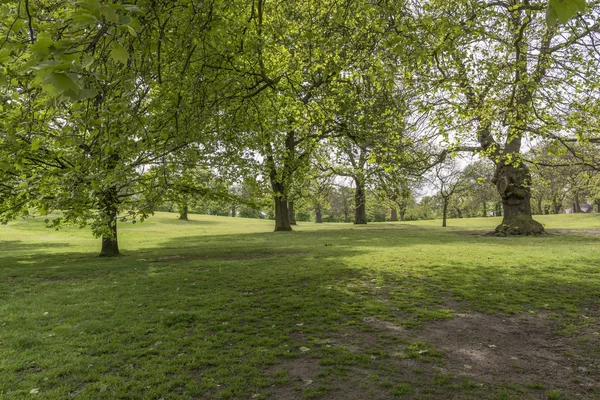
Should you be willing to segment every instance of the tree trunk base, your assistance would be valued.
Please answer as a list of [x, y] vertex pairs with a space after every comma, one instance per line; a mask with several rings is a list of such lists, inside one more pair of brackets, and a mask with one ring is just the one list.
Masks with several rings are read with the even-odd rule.
[[101, 253], [98, 255], [101, 257], [115, 257], [120, 256], [120, 254], [118, 246], [118, 242], [115, 240], [104, 238], [102, 240], [102, 246]]
[[543, 235], [546, 233], [542, 224], [527, 216], [518, 216], [510, 220], [504, 219], [502, 223], [496, 227], [494, 234], [498, 236], [512, 236], [535, 235]]
[[291, 231], [293, 230], [291, 226], [276, 226], [274, 232], [278, 232]]

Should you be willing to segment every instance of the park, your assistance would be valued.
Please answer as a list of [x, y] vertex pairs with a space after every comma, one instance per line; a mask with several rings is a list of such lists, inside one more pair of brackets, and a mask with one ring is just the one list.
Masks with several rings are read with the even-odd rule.
[[324, 399], [490, 399], [600, 399], [600, 1], [587, 0], [4, 0], [0, 6], [0, 399]]
[[272, 221], [190, 214], [190, 221], [179, 221], [176, 214], [160, 213], [143, 224], [122, 227], [123, 257], [113, 258], [94, 257], [98, 242], [77, 227], [56, 231], [46, 229], [42, 220], [18, 221], [0, 229], [1, 309], [2, 357], [0, 391], [6, 399], [31, 398], [33, 392], [43, 399], [100, 398], [359, 399], [430, 398], [437, 399], [598, 398], [600, 365], [598, 217], [597, 213], [540, 217], [550, 235], [508, 238], [485, 235], [493, 224], [492, 218], [454, 219], [445, 231], [438, 221], [388, 222], [365, 225], [300, 223], [294, 232], [272, 233]]

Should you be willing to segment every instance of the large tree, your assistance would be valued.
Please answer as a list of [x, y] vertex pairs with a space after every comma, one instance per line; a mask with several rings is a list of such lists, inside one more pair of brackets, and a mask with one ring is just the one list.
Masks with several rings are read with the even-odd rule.
[[544, 231], [543, 226], [532, 218], [530, 203], [531, 195], [531, 175], [522, 155], [528, 139], [537, 136], [546, 136], [558, 126], [549, 122], [568, 121], [572, 125], [583, 124], [584, 120], [567, 117], [574, 114], [563, 107], [565, 100], [573, 101], [591, 89], [598, 80], [596, 48], [594, 44], [599, 38], [597, 17], [600, 5], [592, 1], [586, 13], [566, 24], [548, 25], [546, 21], [546, 4], [519, 0], [478, 2], [463, 0], [451, 3], [439, 1], [430, 2], [418, 11], [421, 31], [428, 53], [423, 76], [434, 96], [428, 104], [435, 109], [441, 128], [458, 150], [475, 150], [488, 157], [495, 163], [494, 183], [501, 197], [504, 210], [503, 222], [495, 230], [500, 234], [538, 234]]

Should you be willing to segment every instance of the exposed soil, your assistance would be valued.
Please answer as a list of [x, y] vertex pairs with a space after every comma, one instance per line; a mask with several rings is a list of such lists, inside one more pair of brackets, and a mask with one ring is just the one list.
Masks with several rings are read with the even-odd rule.
[[[349, 366], [344, 377], [332, 377], [323, 372], [328, 368], [319, 364], [319, 359], [311, 357], [317, 346], [309, 343], [311, 336], [296, 332], [290, 337], [301, 346], [305, 343], [312, 351], [272, 367], [267, 374], [284, 371], [289, 378], [287, 383], [269, 388], [269, 399], [303, 399], [303, 391], [324, 384], [329, 390], [308, 392], [310, 398], [343, 400], [354, 399], [430, 398], [435, 399], [466, 398], [480, 399], [495, 398], [495, 389], [504, 385], [517, 386], [525, 391], [517, 398], [528, 399], [545, 399], [547, 390], [558, 389], [569, 399], [600, 399], [600, 324], [596, 322], [578, 330], [578, 337], [560, 336], [554, 332], [559, 328], [557, 320], [545, 315], [496, 316], [479, 313], [458, 313], [454, 319], [429, 321], [418, 329], [406, 329], [391, 322], [370, 317], [364, 319], [363, 326], [331, 334], [327, 346], [342, 346], [348, 352], [365, 355], [376, 348], [388, 355], [373, 357], [372, 368]], [[443, 354], [439, 359], [430, 358], [408, 357], [396, 349], [413, 342], [424, 342]], [[398, 382], [405, 382], [413, 389], [405, 394], [393, 396], [390, 388], [373, 379], [383, 371], [391, 371]], [[456, 387], [470, 381], [475, 390], [449, 391], [439, 384], [440, 376], [452, 377], [450, 383]], [[595, 310], [587, 309], [593, 315]]]

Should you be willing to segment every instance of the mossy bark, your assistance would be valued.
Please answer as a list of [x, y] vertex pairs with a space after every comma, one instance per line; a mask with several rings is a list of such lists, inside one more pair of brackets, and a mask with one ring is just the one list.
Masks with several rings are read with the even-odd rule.
[[545, 233], [544, 226], [532, 218], [531, 205], [531, 191], [530, 189], [531, 177], [529, 170], [525, 164], [521, 163], [517, 165], [500, 162], [496, 165], [496, 169], [493, 181], [502, 199], [503, 213], [503, 220], [501, 224], [497, 226], [496, 233], [503, 236], [512, 235], [536, 235]]

